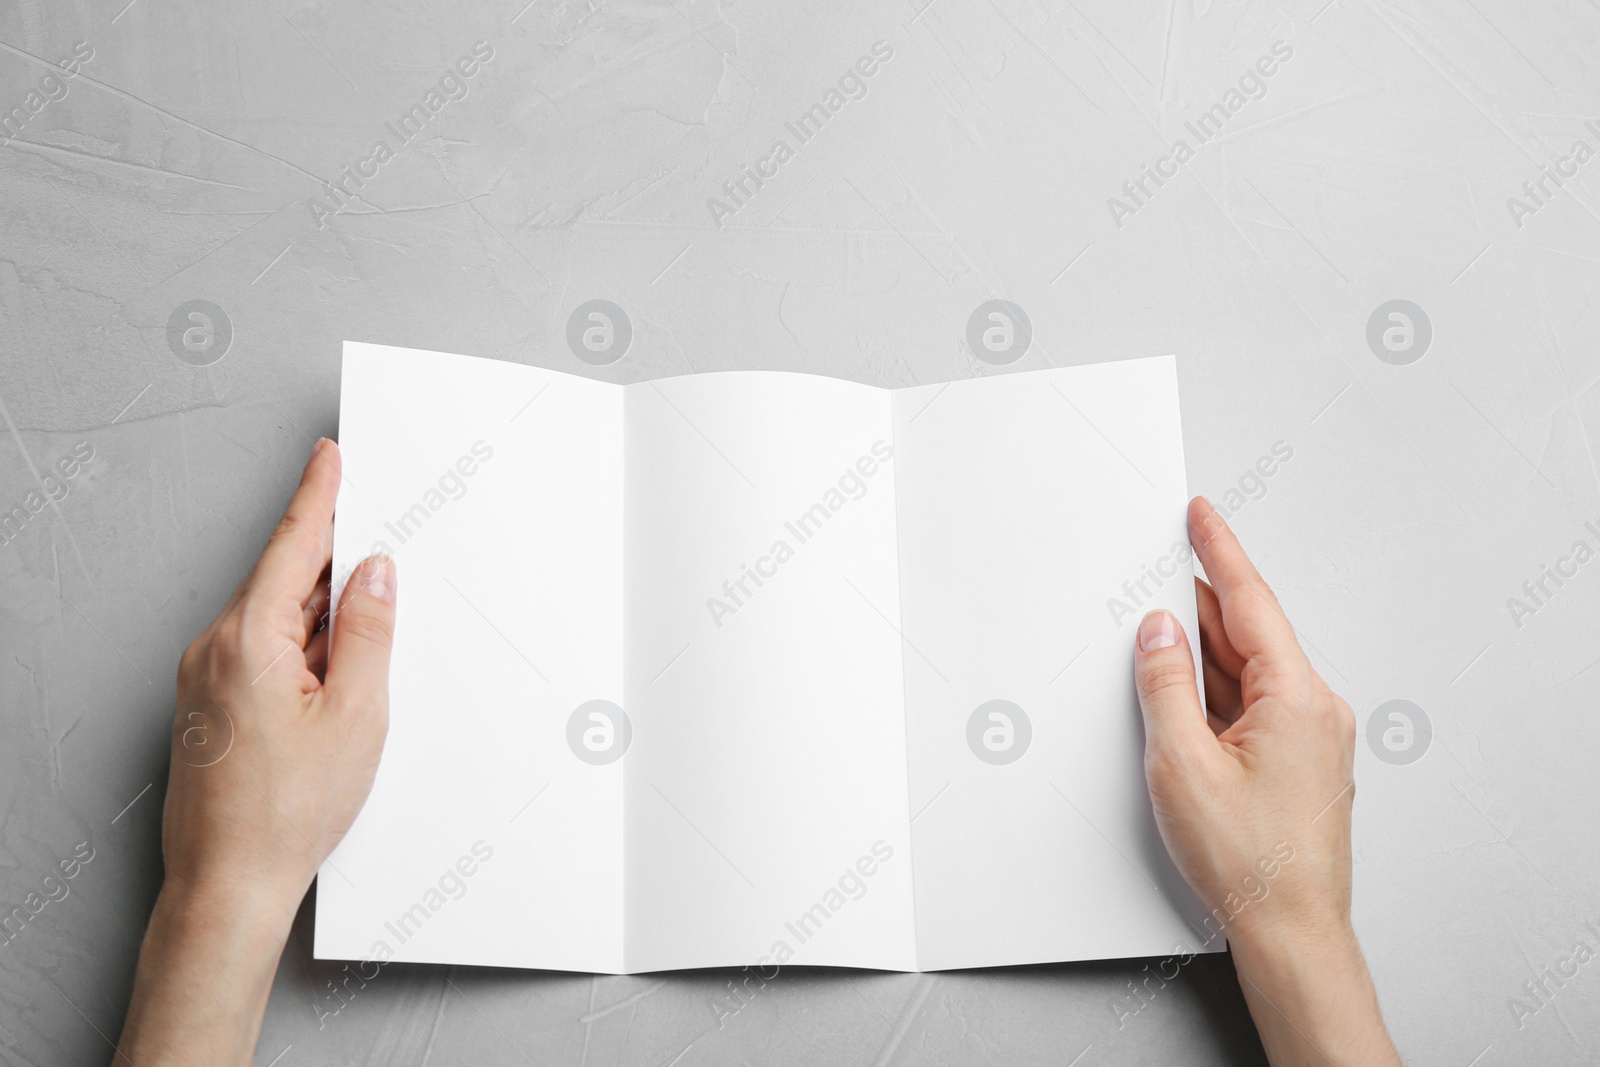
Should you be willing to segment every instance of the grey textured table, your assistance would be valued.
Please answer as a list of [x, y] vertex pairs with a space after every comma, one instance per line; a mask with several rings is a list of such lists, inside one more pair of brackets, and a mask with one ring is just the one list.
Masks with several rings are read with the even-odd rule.
[[[19, 1], [0, 10], [0, 322], [3, 326], [0, 600], [0, 903], [18, 906], [81, 841], [94, 851], [69, 886], [0, 947], [0, 1059], [17, 1064], [103, 1063], [120, 1026], [141, 928], [158, 886], [160, 818], [176, 660], [258, 553], [317, 435], [336, 435], [340, 341], [350, 338], [482, 355], [627, 380], [713, 369], [779, 367], [897, 385], [1166, 352], [1179, 353], [1191, 488], [1236, 503], [1235, 524], [1280, 593], [1311, 657], [1359, 714], [1356, 918], [1396, 1040], [1412, 1062], [1461, 1066], [1600, 1063], [1600, 967], [1575, 947], [1600, 948], [1600, 791], [1596, 791], [1600, 512], [1600, 266], [1599, 12], [1593, 3], [1145, 0], [742, 3], [507, 0], [503, 3], [132, 0]], [[1146, 960], [942, 975], [788, 972], [716, 1026], [732, 972], [613, 977], [394, 966], [344, 1004], [328, 991], [339, 966], [312, 961], [307, 910], [280, 967], [256, 1063], [892, 1064], [1257, 1063], [1259, 1050], [1226, 959], [1198, 960], [1131, 1019], [1114, 1009]], [[612, 300], [633, 326], [623, 357], [592, 369], [568, 350], [567, 319], [587, 299]], [[1015, 301], [1032, 323], [1028, 348], [978, 360], [966, 342], [968, 315], [995, 297]], [[1251, 473], [1280, 441], [1293, 455], [1265, 478]]]

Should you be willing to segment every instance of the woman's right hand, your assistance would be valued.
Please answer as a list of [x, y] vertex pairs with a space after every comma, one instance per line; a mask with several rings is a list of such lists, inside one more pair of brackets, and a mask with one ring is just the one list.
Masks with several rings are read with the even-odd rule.
[[1350, 843], [1355, 727], [1352, 710], [1312, 668], [1275, 596], [1257, 572], [1220, 513], [1202, 497], [1189, 505], [1189, 536], [1213, 586], [1196, 580], [1206, 704], [1202, 709], [1196, 684], [1192, 646], [1174, 615], [1152, 611], [1139, 626], [1134, 672], [1146, 728], [1146, 772], [1157, 822], [1173, 860], [1210, 912], [1204, 935], [1228, 938], [1245, 996], [1272, 1063], [1398, 1064], [1350, 920], [1352, 863]]

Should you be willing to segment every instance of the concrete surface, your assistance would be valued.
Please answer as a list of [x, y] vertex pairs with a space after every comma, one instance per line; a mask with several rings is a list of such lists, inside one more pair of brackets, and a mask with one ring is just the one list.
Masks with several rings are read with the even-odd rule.
[[[1457, 1066], [1600, 1063], [1600, 964], [1570, 964], [1577, 942], [1600, 948], [1599, 717], [1600, 566], [1572, 546], [1600, 546], [1599, 163], [1572, 145], [1600, 151], [1600, 12], [1593, 3], [1154, 0], [809, 0], [805, 3], [573, 0], [340, 4], [312, 0], [19, 0], [0, 9], [0, 112], [25, 108], [0, 151], [0, 504], [25, 506], [1, 550], [0, 901], [15, 905], [83, 841], [94, 853], [60, 899], [0, 950], [0, 1058], [17, 1065], [107, 1062], [159, 874], [159, 827], [176, 659], [257, 555], [317, 435], [336, 435], [340, 341], [350, 338], [489, 356], [628, 380], [722, 368], [785, 368], [900, 386], [1003, 371], [966, 349], [967, 315], [998, 297], [1027, 311], [1034, 340], [1012, 369], [1179, 352], [1192, 489], [1219, 497], [1243, 485], [1236, 525], [1279, 591], [1316, 665], [1367, 721], [1392, 699], [1423, 709], [1432, 738], [1383, 712], [1358, 761], [1356, 918], [1396, 1040], [1411, 1062]], [[312, 961], [305, 913], [280, 967], [256, 1063], [1064, 1064], [1260, 1062], [1227, 961], [1198, 961], [1120, 1029], [1114, 1005], [1146, 961], [935, 975], [789, 973], [716, 1028], [726, 972], [618, 978], [397, 966], [331, 1015], [334, 965]], [[565, 347], [567, 317], [590, 298], [622, 306], [635, 332], [621, 360], [592, 370]], [[856, 89], [826, 96], [880, 40], [893, 51]], [[493, 54], [467, 78], [441, 80], [481, 40]], [[803, 142], [786, 126], [820, 102], [829, 118]], [[1294, 451], [1270, 479], [1249, 473], [1278, 441]], [[416, 103], [428, 122], [404, 142], [387, 128]], [[370, 175], [346, 197], [322, 188], [347, 166]], [[1278, 40], [1293, 51], [1258, 82], [1247, 77]], [[76, 448], [93, 455], [66, 481], [44, 479]], [[770, 175], [732, 200], [723, 190], [750, 166]], [[1187, 127], [1222, 103], [1204, 144]], [[1181, 137], [1193, 158], [1161, 162]], [[81, 41], [75, 77], [55, 78]]]

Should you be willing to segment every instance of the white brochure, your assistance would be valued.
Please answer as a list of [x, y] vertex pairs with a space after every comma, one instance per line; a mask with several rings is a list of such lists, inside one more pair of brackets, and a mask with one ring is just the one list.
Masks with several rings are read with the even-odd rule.
[[1150, 813], [1131, 663], [1138, 617], [1164, 606], [1197, 635], [1175, 360], [1167, 356], [890, 390], [798, 373], [724, 371], [621, 386], [514, 363], [346, 342], [339, 439], [345, 460], [333, 555], [337, 578], [374, 550], [396, 557], [399, 590], [388, 740], [369, 802], [317, 879], [316, 956], [622, 973], [762, 963], [926, 970], [1167, 954], [1202, 948], [1205, 912], [1170, 863]]

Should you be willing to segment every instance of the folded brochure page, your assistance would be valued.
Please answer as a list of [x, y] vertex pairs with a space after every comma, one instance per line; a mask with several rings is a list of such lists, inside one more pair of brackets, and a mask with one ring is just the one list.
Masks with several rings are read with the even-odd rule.
[[1205, 912], [1169, 861], [1150, 814], [1130, 657], [1139, 616], [1162, 606], [1197, 633], [1175, 361], [1167, 356], [890, 390], [795, 372], [718, 372], [620, 386], [516, 363], [346, 342], [340, 420], [343, 471], [333, 554], [336, 585], [371, 551], [395, 556], [399, 589], [387, 742], [370, 800], [317, 879], [316, 956], [621, 973], [761, 963], [927, 970], [1153, 955], [1202, 949]]

